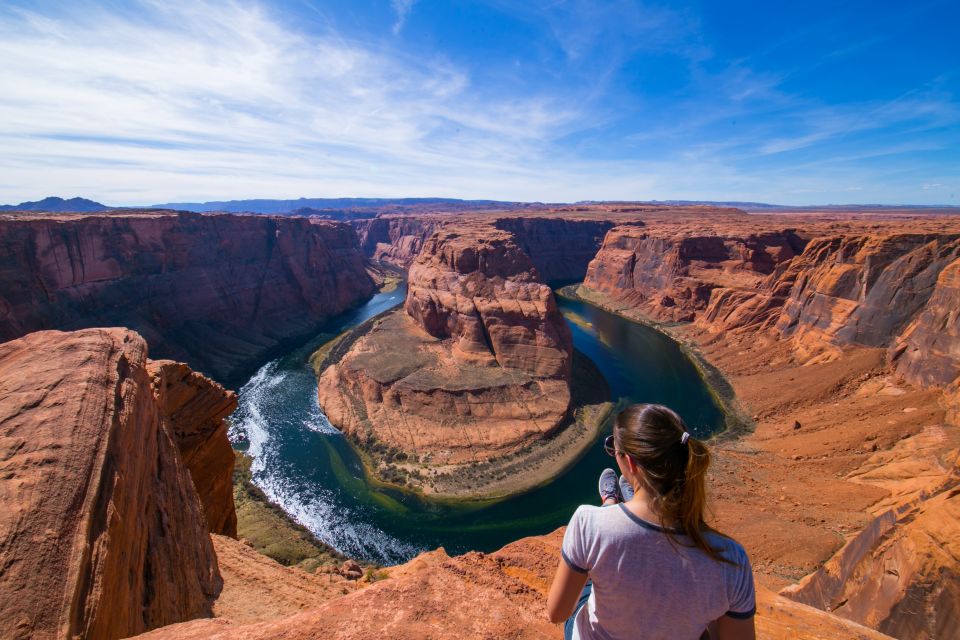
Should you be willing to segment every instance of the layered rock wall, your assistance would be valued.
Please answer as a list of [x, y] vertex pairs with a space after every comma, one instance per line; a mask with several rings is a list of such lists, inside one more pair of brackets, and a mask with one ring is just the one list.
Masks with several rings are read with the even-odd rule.
[[[782, 278], [793, 284], [776, 325], [781, 335], [793, 337], [801, 353], [815, 353], [832, 345], [856, 344], [875, 347], [886, 347], [894, 343], [907, 326], [926, 308], [942, 271], [960, 255], [960, 237], [944, 234], [890, 234], [829, 237], [814, 239], [801, 256], [792, 262]], [[916, 339], [928, 333], [920, 329]]]
[[615, 224], [609, 220], [577, 218], [568, 214], [563, 216], [514, 216], [492, 219], [476, 215], [459, 217], [435, 215], [409, 216], [386, 216], [353, 222], [363, 253], [375, 261], [406, 270], [411, 265], [435, 231], [452, 224], [490, 224], [511, 234], [514, 241], [534, 264], [543, 282], [583, 279], [588, 265], [601, 245], [604, 235]]
[[235, 456], [227, 434], [226, 418], [237, 406], [237, 395], [204, 376], [192, 371], [186, 364], [165, 360], [148, 362], [152, 387], [164, 425], [177, 443], [181, 458], [190, 474], [202, 506], [210, 533], [237, 537], [237, 518], [234, 504], [232, 479]]
[[608, 230], [614, 226], [613, 222], [606, 220], [579, 219], [563, 217], [512, 217], [497, 219], [494, 224], [499, 229], [511, 233], [515, 242], [530, 259], [537, 270], [541, 279], [546, 282], [582, 280], [586, 274], [588, 265], [599, 249]]
[[158, 408], [147, 369], [145, 340], [125, 329], [91, 329], [69, 333], [42, 331], [0, 345], [0, 548], [4, 564], [0, 576], [0, 637], [121, 639], [163, 625], [208, 615], [222, 585], [215, 555], [196, 491]]
[[926, 304], [897, 339], [891, 354], [896, 361], [898, 372], [912, 382], [925, 386], [948, 385], [948, 394], [951, 399], [960, 380], [960, 259], [955, 259], [940, 271]]
[[692, 229], [648, 228], [635, 224], [617, 226], [608, 232], [596, 257], [590, 262], [584, 284], [587, 288], [605, 294], [620, 304], [637, 309], [655, 320], [667, 322], [691, 321], [707, 310], [714, 290], [752, 291], [770, 274], [803, 250], [806, 240], [792, 229], [778, 229], [757, 233], [744, 229], [742, 235], [727, 231], [710, 235]]
[[468, 228], [458, 227], [454, 230], [440, 230], [428, 240], [421, 254], [410, 269], [405, 310], [430, 336], [453, 340], [453, 354], [464, 361], [480, 364], [497, 364], [501, 367], [520, 370], [539, 377], [569, 378], [572, 349], [571, 334], [558, 310], [551, 289], [542, 283], [529, 257], [519, 248], [511, 234], [482, 227]]
[[128, 326], [147, 338], [153, 355], [181, 360], [219, 380], [229, 381], [290, 339], [310, 335], [326, 318], [341, 312], [371, 295], [374, 288], [352, 229], [346, 224], [297, 218], [160, 212], [103, 214], [88, 216], [8, 215], [0, 219], [0, 340], [9, 340], [40, 329], [74, 329], [93, 326]]
[[400, 269], [407, 269], [420, 252], [425, 241], [440, 227], [451, 222], [451, 218], [436, 216], [385, 216], [372, 219], [353, 222], [363, 254], [375, 261]]
[[898, 638], [949, 638], [960, 625], [960, 575], [956, 562], [960, 555], [960, 489], [960, 467], [956, 467], [952, 482], [933, 498], [922, 497], [882, 514], [818, 570], [783, 592], [790, 598], [871, 627]]

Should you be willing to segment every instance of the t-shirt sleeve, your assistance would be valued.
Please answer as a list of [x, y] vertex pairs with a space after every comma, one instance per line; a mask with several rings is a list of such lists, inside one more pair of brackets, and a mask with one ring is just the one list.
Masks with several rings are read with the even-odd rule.
[[585, 521], [583, 507], [579, 507], [574, 514], [565, 532], [561, 548], [561, 557], [573, 571], [584, 574], [588, 572], [586, 546], [584, 537], [585, 529]]
[[753, 573], [749, 559], [746, 553], [741, 547], [736, 554], [736, 569], [731, 572], [730, 605], [726, 615], [737, 619], [746, 619], [754, 616], [756, 611], [756, 602]]

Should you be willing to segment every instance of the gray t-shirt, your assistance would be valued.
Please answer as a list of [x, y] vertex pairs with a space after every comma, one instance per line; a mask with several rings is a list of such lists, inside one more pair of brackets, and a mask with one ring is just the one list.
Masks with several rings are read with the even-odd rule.
[[755, 613], [755, 595], [752, 571], [745, 551], [737, 542], [718, 534], [707, 534], [708, 542], [734, 564], [713, 560], [699, 548], [684, 546], [690, 539], [680, 534], [673, 543], [663, 528], [641, 519], [621, 505], [604, 507], [582, 506], [575, 512], [566, 531], [562, 545], [562, 557], [572, 570], [588, 574], [594, 585], [589, 599], [576, 615], [574, 638], [581, 640], [631, 640], [644, 639], [697, 640], [710, 622], [724, 615], [747, 619]]

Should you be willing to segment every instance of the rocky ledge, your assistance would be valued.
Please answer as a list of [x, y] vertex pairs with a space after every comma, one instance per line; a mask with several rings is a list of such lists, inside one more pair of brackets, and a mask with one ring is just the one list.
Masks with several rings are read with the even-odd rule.
[[[202, 440], [218, 435], [198, 433], [196, 423], [214, 423], [233, 399], [215, 390], [204, 395], [213, 400], [182, 412], [174, 408], [185, 395], [173, 389], [156, 396], [148, 367], [146, 342], [126, 329], [91, 329], [69, 333], [42, 331], [0, 345], [0, 544], [4, 567], [0, 574], [0, 636], [7, 638], [67, 638], [110, 639], [126, 637], [164, 625], [210, 615], [222, 583], [204, 512], [188, 468], [178, 452], [178, 441], [193, 435], [192, 450], [206, 450]], [[233, 510], [232, 497], [211, 492], [219, 528]], [[229, 468], [194, 466], [199, 479], [228, 476]]]

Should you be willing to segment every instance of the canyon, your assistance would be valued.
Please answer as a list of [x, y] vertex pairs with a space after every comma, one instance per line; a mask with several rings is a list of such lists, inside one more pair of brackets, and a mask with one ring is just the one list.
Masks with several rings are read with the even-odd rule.
[[[2, 289], [0, 299], [0, 401], [3, 565], [0, 633], [5, 636], [118, 638], [148, 631], [147, 638], [451, 637], [561, 637], [543, 616], [543, 602], [557, 561], [561, 531], [517, 541], [494, 553], [454, 556], [437, 549], [358, 584], [271, 563], [234, 538], [225, 419], [237, 402], [230, 392], [194, 370], [230, 373], [357, 302], [374, 290], [364, 259], [410, 271], [405, 308], [377, 319], [346, 343], [320, 375], [317, 393], [331, 420], [363, 444], [368, 431], [396, 452], [454, 463], [503, 454], [561, 423], [570, 406], [570, 383], [575, 358], [547, 281], [583, 279], [576, 296], [669, 333], [728, 387], [727, 407], [738, 419], [715, 440], [711, 492], [715, 524], [745, 544], [760, 587], [757, 622], [760, 637], [952, 638], [959, 627], [960, 575], [960, 390], [960, 221], [952, 216], [836, 212], [750, 216], [733, 209], [618, 204], [559, 207], [534, 213], [388, 216], [344, 224], [292, 218], [154, 213], [84, 216], [18, 215], [0, 220]], [[509, 414], [519, 402], [539, 402], [537, 429]], [[439, 415], [473, 424], [473, 431], [436, 428]], [[144, 336], [122, 329], [81, 329], [98, 324], [125, 324]], [[299, 584], [303, 598], [289, 600], [289, 584]], [[410, 429], [384, 429], [407, 419]], [[149, 355], [186, 361], [149, 361]]]
[[7, 213], [0, 218], [0, 338], [7, 341], [44, 328], [67, 330], [98, 326], [124, 326], [135, 330], [147, 340], [154, 356], [182, 361], [220, 381], [230, 382], [259, 363], [268, 354], [314, 334], [324, 321], [367, 298], [374, 290], [353, 230], [346, 224], [300, 218], [280, 218], [267, 216], [209, 215], [163, 211], [126, 211], [91, 215]]

